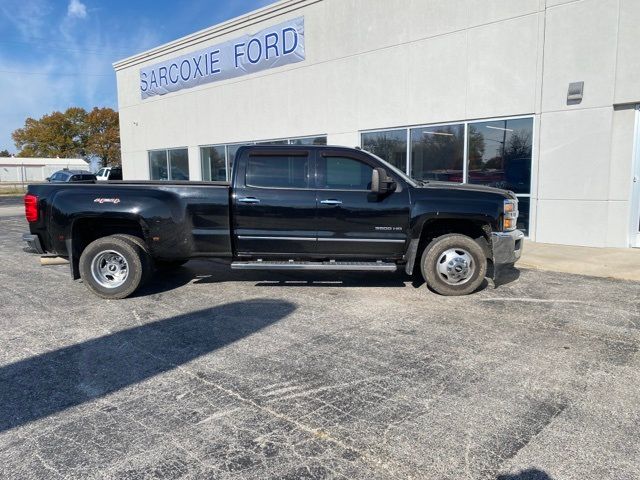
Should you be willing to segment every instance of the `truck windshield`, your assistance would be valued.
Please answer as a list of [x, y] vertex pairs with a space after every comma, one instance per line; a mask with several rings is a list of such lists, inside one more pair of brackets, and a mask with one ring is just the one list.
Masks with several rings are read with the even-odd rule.
[[388, 171], [392, 171], [396, 175], [402, 178], [406, 182], [410, 185], [414, 187], [418, 187], [420, 185], [416, 181], [397, 168], [376, 155], [366, 150], [361, 150], [377, 160], [383, 164], [384, 168]]

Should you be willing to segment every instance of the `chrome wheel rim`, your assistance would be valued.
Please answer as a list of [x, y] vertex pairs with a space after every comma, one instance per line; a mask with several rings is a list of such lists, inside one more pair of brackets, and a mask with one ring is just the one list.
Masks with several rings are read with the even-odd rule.
[[106, 250], [95, 255], [91, 264], [91, 271], [93, 279], [102, 287], [111, 289], [116, 288], [124, 284], [128, 277], [129, 273], [128, 263], [122, 254], [113, 250]]
[[459, 248], [453, 248], [447, 250], [440, 255], [437, 262], [437, 270], [442, 280], [449, 285], [460, 285], [469, 281], [475, 272], [476, 266], [472, 256], [466, 250]]

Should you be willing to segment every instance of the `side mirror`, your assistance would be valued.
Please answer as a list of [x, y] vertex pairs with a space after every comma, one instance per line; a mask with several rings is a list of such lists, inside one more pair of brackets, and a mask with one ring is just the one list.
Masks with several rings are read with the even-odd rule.
[[52, 181], [51, 180], [51, 177], [46, 177], [45, 181], [46, 180], [48, 182]]
[[371, 190], [372, 192], [380, 195], [395, 191], [397, 184], [391, 177], [387, 175], [386, 170], [382, 168], [375, 168], [372, 173]]

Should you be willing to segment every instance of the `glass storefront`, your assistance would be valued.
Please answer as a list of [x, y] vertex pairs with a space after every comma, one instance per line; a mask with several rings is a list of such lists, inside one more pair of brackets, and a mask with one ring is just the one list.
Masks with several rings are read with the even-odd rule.
[[327, 145], [327, 136], [321, 136], [302, 137], [279, 139], [231, 144], [226, 144], [206, 146], [200, 147], [200, 151], [202, 170], [202, 179], [205, 181], [221, 181], [230, 180], [230, 177], [237, 152], [242, 146], [253, 145]]
[[432, 180], [462, 182], [463, 178], [464, 136], [465, 128], [463, 124], [410, 129], [411, 149], [411, 163], [409, 175], [420, 180]]
[[362, 148], [375, 154], [395, 166], [399, 169], [405, 171], [406, 167], [407, 143], [407, 133], [405, 129], [400, 130], [391, 130], [376, 132], [362, 134]]
[[[497, 119], [496, 120], [468, 122], [366, 132], [361, 133], [362, 148], [375, 154], [398, 167], [417, 180], [432, 180], [485, 185], [510, 190], [519, 197], [519, 212], [518, 227], [528, 234], [529, 226], [533, 140], [533, 117]], [[408, 150], [410, 163], [405, 162]]]

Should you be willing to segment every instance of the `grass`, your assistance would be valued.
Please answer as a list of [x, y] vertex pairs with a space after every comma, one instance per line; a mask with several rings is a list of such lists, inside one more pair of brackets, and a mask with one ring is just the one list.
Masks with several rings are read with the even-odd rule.
[[13, 187], [15, 186], [8, 187], [4, 187], [0, 186], [0, 196], [17, 196], [24, 195], [25, 191], [20, 187]]

